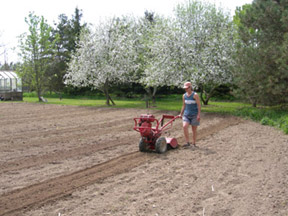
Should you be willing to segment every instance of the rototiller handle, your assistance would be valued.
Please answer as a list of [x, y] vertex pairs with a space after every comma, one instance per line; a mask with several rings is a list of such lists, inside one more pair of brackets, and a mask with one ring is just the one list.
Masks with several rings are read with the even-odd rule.
[[[177, 118], [181, 118], [181, 116], [177, 115], [178, 116], [168, 115], [163, 115], [160, 121], [161, 123], [161, 128], [158, 130], [162, 132], [165, 130], [167, 130], [171, 128], [172, 126], [173, 121], [177, 119]], [[172, 119], [169, 121], [164, 125], [163, 126], [164, 122], [164, 119]], [[171, 126], [167, 128], [166, 128], [169, 124]]]

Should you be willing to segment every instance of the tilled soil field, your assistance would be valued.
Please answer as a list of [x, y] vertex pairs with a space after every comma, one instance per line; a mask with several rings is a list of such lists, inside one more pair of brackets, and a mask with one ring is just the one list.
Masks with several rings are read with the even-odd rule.
[[[14, 103], [1, 103], [0, 153], [0, 215], [43, 215], [52, 216], [83, 215], [88, 216], [101, 215], [162, 216], [177, 215], [198, 216], [254, 216], [271, 215], [288, 216], [288, 136], [273, 128], [234, 117], [202, 113], [200, 126], [198, 132], [198, 149], [184, 148], [180, 147], [162, 154], [152, 153], [142, 153], [138, 151], [139, 133], [133, 130], [134, 123], [133, 118], [148, 112], [155, 115], [159, 119], [162, 114], [179, 115], [175, 112], [128, 109], [80, 107], [39, 104]], [[181, 120], [176, 119], [171, 130], [162, 135], [177, 138], [180, 145], [184, 144], [184, 140]]]

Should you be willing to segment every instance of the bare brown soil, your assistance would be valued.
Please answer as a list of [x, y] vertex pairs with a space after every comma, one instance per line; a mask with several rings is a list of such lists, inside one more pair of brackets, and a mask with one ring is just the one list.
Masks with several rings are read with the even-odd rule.
[[[134, 123], [133, 118], [148, 112], [160, 118], [162, 114], [179, 114], [174, 112], [128, 109], [76, 107], [41, 104], [11, 103], [1, 103], [0, 153], [0, 215], [58, 216], [71, 215], [143, 215], [161, 216], [174, 215], [221, 216], [288, 215], [288, 136], [273, 128], [234, 117], [203, 113], [201, 117], [201, 125], [198, 131], [198, 149], [185, 149], [180, 147], [163, 154], [138, 152], [138, 143], [141, 135], [133, 130]], [[176, 138], [180, 144], [184, 144], [181, 120], [176, 120], [171, 130], [163, 135]]]

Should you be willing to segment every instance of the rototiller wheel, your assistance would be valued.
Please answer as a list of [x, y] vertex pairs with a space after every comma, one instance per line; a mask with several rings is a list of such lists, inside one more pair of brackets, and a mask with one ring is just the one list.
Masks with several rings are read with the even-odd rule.
[[[154, 150], [158, 153], [163, 153], [167, 151], [168, 146], [172, 148], [177, 148], [178, 144], [176, 138], [171, 138], [161, 137], [161, 133], [171, 128], [172, 124], [175, 119], [180, 118], [180, 116], [164, 115], [162, 117], [159, 121], [152, 115], [148, 114], [143, 114], [138, 118], [134, 118], [135, 123], [134, 130], [140, 132], [141, 137], [139, 143], [139, 149], [141, 152], [145, 152], [149, 151]], [[163, 125], [165, 119], [171, 119], [164, 125]]]

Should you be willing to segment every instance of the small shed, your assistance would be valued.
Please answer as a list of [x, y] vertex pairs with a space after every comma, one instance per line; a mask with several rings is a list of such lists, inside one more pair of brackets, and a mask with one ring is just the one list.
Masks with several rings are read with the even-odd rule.
[[19, 78], [15, 72], [11, 71], [0, 71], [0, 99], [3, 100], [11, 100], [16, 101], [23, 100], [22, 84], [21, 79], [22, 78]]

